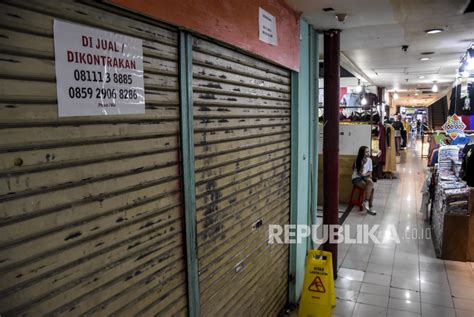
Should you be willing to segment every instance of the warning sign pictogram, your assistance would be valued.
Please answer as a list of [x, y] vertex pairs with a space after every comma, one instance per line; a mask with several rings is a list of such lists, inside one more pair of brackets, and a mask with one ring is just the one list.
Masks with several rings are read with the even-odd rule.
[[308, 288], [309, 291], [317, 292], [321, 293], [325, 293], [326, 291], [324, 286], [322, 282], [320, 277], [318, 276], [316, 276], [316, 277], [313, 281]]

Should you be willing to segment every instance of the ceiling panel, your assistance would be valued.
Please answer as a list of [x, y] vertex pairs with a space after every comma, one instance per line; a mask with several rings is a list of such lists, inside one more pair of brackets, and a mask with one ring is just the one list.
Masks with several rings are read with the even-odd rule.
[[[420, 85], [431, 86], [435, 80], [438, 84], [446, 84], [446, 92], [454, 81], [461, 57], [474, 39], [474, 13], [462, 14], [469, 0], [336, 0], [330, 1], [286, 0], [287, 4], [295, 10], [300, 11], [305, 19], [318, 30], [325, 30], [333, 28], [341, 29], [341, 50], [345, 57], [358, 67], [371, 82], [377, 85], [386, 87], [390, 90], [399, 89], [415, 89]], [[444, 28], [445, 32], [429, 35], [424, 31], [432, 28]], [[344, 23], [338, 22], [335, 18], [335, 13], [344, 13], [348, 15]], [[422, 52], [433, 52], [429, 61], [421, 61]], [[332, 7], [334, 11], [325, 12], [321, 9]], [[408, 51], [402, 51], [402, 45], [408, 45]]]

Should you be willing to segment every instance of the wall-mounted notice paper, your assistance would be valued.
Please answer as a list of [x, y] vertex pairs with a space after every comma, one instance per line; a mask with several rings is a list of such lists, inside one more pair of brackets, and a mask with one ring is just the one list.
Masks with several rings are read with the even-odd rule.
[[272, 15], [263, 9], [259, 7], [259, 39], [264, 42], [272, 45], [277, 46], [278, 44], [277, 31], [276, 22], [276, 18]]

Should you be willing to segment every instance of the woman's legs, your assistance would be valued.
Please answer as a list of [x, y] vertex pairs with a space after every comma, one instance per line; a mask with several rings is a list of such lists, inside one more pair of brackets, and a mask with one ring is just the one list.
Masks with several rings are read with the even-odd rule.
[[367, 199], [369, 203], [369, 207], [372, 208], [373, 204], [374, 186], [374, 184], [371, 178], [367, 178], [366, 180], [365, 195], [366, 201]]
[[373, 187], [373, 182], [367, 178], [362, 179], [354, 183], [353, 182], [354, 186], [358, 187], [363, 190], [364, 190], [364, 199], [365, 201], [369, 201], [370, 195], [368, 195]]
[[355, 186], [360, 188], [364, 190], [365, 199], [364, 204], [364, 206], [370, 214], [374, 215], [377, 213], [376, 212], [372, 210], [373, 204], [374, 189], [374, 185], [372, 179], [370, 178], [365, 178], [364, 180], [360, 180], [352, 184]]

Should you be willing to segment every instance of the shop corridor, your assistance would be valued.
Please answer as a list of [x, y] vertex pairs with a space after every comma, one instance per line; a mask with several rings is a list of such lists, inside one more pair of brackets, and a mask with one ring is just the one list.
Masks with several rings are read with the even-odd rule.
[[461, 317], [474, 316], [474, 263], [444, 261], [436, 258], [429, 231], [423, 219], [423, 214], [419, 212], [422, 196], [420, 192], [425, 175], [426, 159], [420, 158], [421, 144], [419, 140], [402, 153], [401, 163], [397, 164], [398, 178], [391, 180], [379, 180], [376, 184], [374, 205], [377, 215], [371, 216], [354, 208], [344, 224], [351, 224], [351, 236], [355, 236], [355, 226], [359, 224], [380, 225], [377, 236], [380, 240], [386, 237], [394, 230], [394, 225], [400, 239], [400, 244], [395, 243], [392, 238], [382, 244], [350, 245], [339, 245], [339, 268], [336, 289], [337, 305], [332, 316], [407, 316], [440, 316], [445, 317], [454, 316]]

